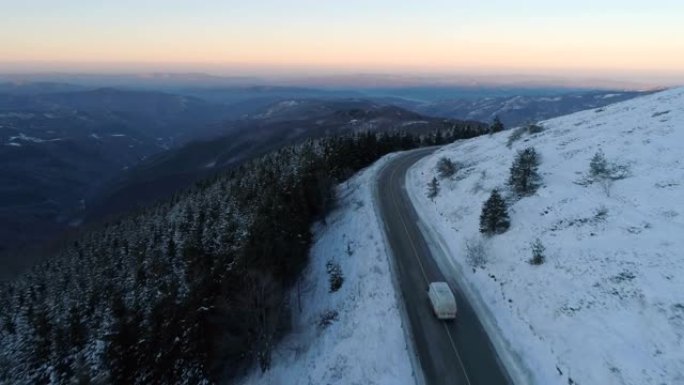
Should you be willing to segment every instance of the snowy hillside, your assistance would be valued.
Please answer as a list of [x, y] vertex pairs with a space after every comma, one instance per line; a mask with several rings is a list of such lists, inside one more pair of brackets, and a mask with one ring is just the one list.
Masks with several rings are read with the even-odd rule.
[[[684, 207], [684, 89], [679, 88], [542, 122], [543, 132], [525, 133], [507, 147], [512, 131], [457, 142], [420, 161], [410, 170], [407, 184], [416, 207], [427, 227], [438, 234], [440, 246], [484, 321], [488, 331], [503, 338], [497, 344], [505, 362], [517, 362], [506, 358], [518, 357], [528, 382], [539, 384], [684, 384]], [[516, 152], [532, 146], [540, 156], [541, 187], [531, 197], [515, 198], [506, 183]], [[507, 199], [511, 225], [507, 232], [487, 238], [479, 234], [479, 219], [483, 203], [497, 187]], [[601, 149], [610, 166], [620, 170], [625, 178], [603, 183], [587, 183], [590, 160]], [[444, 156], [456, 162], [459, 170], [452, 177], [440, 179], [440, 191], [434, 201], [426, 198], [426, 185], [436, 174], [435, 165]], [[538, 266], [528, 263], [532, 255], [531, 244], [538, 238], [545, 247], [546, 262]], [[484, 246], [485, 266], [475, 268], [466, 256], [477, 244]]]
[[[290, 384], [351, 384], [402, 385], [415, 383], [409, 353], [400, 318], [397, 297], [394, 290], [384, 239], [374, 210], [371, 188], [378, 170], [390, 157], [386, 157], [338, 187], [339, 207], [327, 217], [325, 224], [319, 224], [315, 230], [315, 241], [311, 253], [311, 261], [300, 282], [294, 291], [292, 302], [296, 304], [293, 316], [293, 330], [274, 352], [273, 367], [264, 374], [257, 370], [244, 380], [243, 384], [285, 385]], [[343, 280], [338, 290], [331, 293], [331, 270], [339, 271]]]

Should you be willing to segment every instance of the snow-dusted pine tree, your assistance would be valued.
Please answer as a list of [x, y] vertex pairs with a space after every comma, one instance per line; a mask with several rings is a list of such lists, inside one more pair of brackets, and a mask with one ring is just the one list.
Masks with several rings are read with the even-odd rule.
[[520, 151], [519, 151], [510, 170], [510, 174], [508, 184], [517, 195], [522, 196], [528, 196], [535, 193], [541, 183], [541, 178], [538, 172], [538, 167], [540, 163], [539, 157], [536, 151], [532, 146]]
[[529, 262], [534, 265], [540, 265], [544, 263], [545, 259], [545, 248], [540, 239], [537, 238], [532, 244], [531, 247], [532, 253], [532, 257]]
[[592, 158], [590, 162], [590, 175], [593, 179], [597, 179], [608, 178], [610, 175], [610, 168], [607, 160], [605, 157], [605, 155], [601, 149], [599, 149]]
[[433, 199], [438, 195], [439, 191], [439, 182], [436, 177], [432, 177], [434, 178], [428, 183], [427, 190], [427, 197], [431, 199]]
[[501, 234], [508, 230], [510, 226], [510, 221], [506, 203], [497, 190], [495, 189], [484, 204], [480, 218], [480, 232], [487, 235]]
[[490, 134], [491, 134], [503, 131], [505, 128], [499, 117], [500, 116], [496, 116], [490, 126]]

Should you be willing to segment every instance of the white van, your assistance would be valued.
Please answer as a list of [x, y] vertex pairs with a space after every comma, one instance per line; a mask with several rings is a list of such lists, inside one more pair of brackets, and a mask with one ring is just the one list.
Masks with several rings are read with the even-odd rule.
[[456, 318], [457, 307], [455, 298], [449, 286], [446, 282], [433, 282], [429, 284], [428, 291], [428, 295], [434, 312], [438, 319], [444, 320]]

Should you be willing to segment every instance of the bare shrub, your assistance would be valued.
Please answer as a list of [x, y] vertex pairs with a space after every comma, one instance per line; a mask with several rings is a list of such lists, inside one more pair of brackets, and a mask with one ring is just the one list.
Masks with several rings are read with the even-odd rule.
[[526, 129], [529, 134], [535, 134], [540, 133], [544, 131], [544, 127], [542, 125], [536, 124], [530, 124], [526, 126]]
[[474, 237], [467, 240], [465, 244], [466, 250], [466, 261], [473, 269], [480, 268], [484, 268], [487, 262], [487, 252], [485, 242], [481, 237]]
[[541, 125], [532, 123], [534, 124], [529, 124], [519, 127], [512, 131], [512, 132], [508, 139], [506, 146], [511, 149], [513, 143], [519, 140], [526, 134], [533, 135], [544, 131], [544, 127]]
[[320, 316], [318, 324], [319, 328], [324, 329], [326, 328], [339, 319], [339, 313], [335, 310], [325, 310]]
[[487, 178], [487, 174], [486, 170], [482, 170], [479, 177], [477, 181], [476, 181], [471, 189], [471, 193], [473, 194], [477, 194], [481, 192], [486, 190], [485, 187], [485, 182]]
[[522, 138], [526, 131], [526, 129], [523, 125], [522, 127], [515, 128], [509, 136], [508, 139], [506, 146], [511, 149], [513, 143], [517, 141]]
[[329, 276], [329, 289], [330, 293], [338, 291], [341, 288], [344, 281], [344, 278], [341, 267], [337, 262], [332, 261], [328, 261], [326, 265], [326, 269]]
[[596, 209], [594, 217], [595, 222], [604, 221], [607, 217], [608, 213], [608, 209], [604, 206], [600, 206], [600, 207]]
[[269, 275], [256, 272], [250, 272], [243, 278], [242, 287], [242, 294], [237, 298], [236, 307], [240, 311], [239, 322], [239, 327], [247, 329], [251, 328], [254, 332], [249, 335], [248, 344], [263, 373], [270, 368], [271, 360], [271, 354], [277, 340], [277, 334], [283, 318], [281, 316], [285, 310], [283, 290], [279, 283]]
[[582, 180], [577, 183], [583, 186], [587, 186], [591, 184], [596, 183], [600, 186], [606, 195], [606, 196], [610, 196], [610, 191], [614, 181], [624, 179], [630, 176], [631, 172], [629, 166], [608, 161], [600, 148], [590, 160], [588, 173]]
[[457, 168], [455, 163], [450, 159], [445, 157], [441, 157], [437, 163], [436, 168], [440, 178], [448, 178], [452, 176], [457, 172]]

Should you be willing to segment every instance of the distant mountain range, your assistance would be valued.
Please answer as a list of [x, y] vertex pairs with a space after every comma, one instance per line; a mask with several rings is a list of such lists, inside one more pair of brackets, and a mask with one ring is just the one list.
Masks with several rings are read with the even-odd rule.
[[392, 98], [389, 102], [426, 115], [450, 118], [475, 120], [490, 122], [498, 115], [506, 126], [511, 127], [534, 122], [583, 110], [596, 108], [648, 94], [652, 92], [622, 91], [583, 91], [564, 94], [541, 95], [521, 95], [490, 97], [449, 99], [424, 102]]
[[147, 80], [179, 91], [175, 93], [125, 88], [95, 88], [92, 84], [55, 82], [0, 82], [0, 270], [9, 271], [7, 253], [24, 245], [38, 245], [84, 220], [92, 221], [148, 204], [200, 179], [233, 167], [248, 159], [305, 139], [351, 132], [400, 130], [419, 131], [466, 121], [489, 121], [499, 115], [507, 127], [604, 105], [637, 96], [639, 92], [575, 92], [563, 94], [558, 90], [458, 88], [449, 89], [428, 87], [395, 89], [324, 90], [298, 87], [254, 86], [183, 82], [162, 83], [163, 78], [153, 77]]
[[0, 74], [0, 82], [29, 83], [50, 82], [95, 87], [111, 86], [119, 88], [140, 87], [174, 92], [181, 88], [197, 87], [204, 88], [227, 87], [271, 86], [319, 89], [344, 89], [363, 90], [423, 88], [428, 89], [487, 89], [491, 92], [504, 89], [537, 91], [542, 90], [564, 90], [569, 93], [579, 90], [647, 89], [662, 83], [662, 81], [639, 82], [632, 79], [612, 80], [593, 77], [582, 78], [576, 77], [572, 78], [543, 75], [507, 74], [447, 74], [439, 75], [362, 73], [302, 75], [282, 76], [270, 73], [252, 76], [227, 76], [210, 74], [199, 72], [175, 73], [153, 72], [106, 74], [84, 73], [53, 73]]

